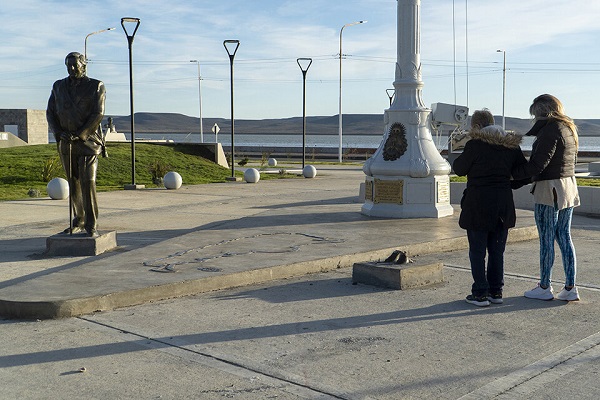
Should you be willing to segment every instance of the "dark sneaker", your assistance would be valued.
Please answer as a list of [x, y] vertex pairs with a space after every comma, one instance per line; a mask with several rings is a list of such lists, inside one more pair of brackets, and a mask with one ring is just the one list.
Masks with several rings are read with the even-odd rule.
[[503, 302], [503, 300], [502, 293], [490, 293], [487, 297], [488, 301], [494, 304], [502, 304]]
[[404, 264], [409, 263], [409, 260], [406, 254], [406, 252], [400, 252], [399, 256], [398, 254], [398, 260], [397, 258], [396, 264]]
[[477, 297], [471, 294], [466, 297], [466, 302], [480, 307], [485, 307], [490, 305], [490, 301], [489, 301], [487, 296], [483, 296]]
[[399, 250], [394, 250], [390, 256], [384, 260], [384, 263], [395, 263], [398, 258], [398, 257], [401, 253], [401, 251]]

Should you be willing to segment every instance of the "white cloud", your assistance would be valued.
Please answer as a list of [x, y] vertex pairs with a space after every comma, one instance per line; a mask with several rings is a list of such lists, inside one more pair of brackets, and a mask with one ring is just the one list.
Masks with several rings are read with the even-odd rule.
[[[128, 60], [127, 43], [119, 18], [127, 16], [142, 18], [133, 46], [137, 110], [180, 112], [194, 115], [197, 111], [197, 69], [188, 60], [201, 60], [206, 113], [216, 116], [227, 115], [229, 88], [228, 58], [222, 43], [226, 39], [239, 39], [241, 43], [236, 59], [236, 86], [240, 99], [249, 99], [238, 107], [245, 117], [298, 116], [296, 100], [302, 75], [295, 61], [296, 57], [315, 57], [308, 75], [308, 83], [314, 97], [308, 107], [314, 114], [337, 113], [338, 45], [340, 27], [346, 23], [365, 19], [369, 23], [345, 29], [343, 53], [351, 55], [343, 61], [345, 112], [381, 112], [387, 101], [384, 90], [393, 82], [396, 35], [396, 0], [305, 0], [301, 2], [289, 0], [230, 0], [218, 2], [206, 0], [134, 0], [76, 1], [22, 0], [0, 6], [3, 22], [0, 28], [3, 45], [0, 49], [0, 107], [44, 108], [51, 82], [66, 75], [63, 59], [69, 51], [83, 51], [84, 38], [88, 33], [111, 26], [117, 30], [92, 37], [88, 40], [89, 74], [104, 80], [109, 90], [107, 108], [114, 114], [128, 114]], [[534, 70], [550, 62], [583, 63], [600, 63], [600, 54], [590, 50], [599, 35], [596, 18], [600, 13], [600, 3], [588, 0], [554, 1], [479, 0], [468, 2], [469, 32], [468, 44], [471, 67], [471, 102], [473, 107], [488, 106], [497, 109], [499, 96], [482, 95], [490, 90], [497, 94], [501, 70], [501, 57], [495, 49], [506, 49], [509, 62], [510, 111], [525, 114], [531, 93], [548, 88], [569, 97], [580, 113], [592, 113], [592, 101], [581, 94], [576, 100], [571, 86], [587, 80], [589, 86], [598, 80], [598, 73], [579, 74], [567, 73], [568, 79], [555, 79], [556, 75], [518, 71], [518, 66], [529, 62]], [[423, 0], [421, 41], [426, 101], [454, 100], [452, 71], [455, 44], [459, 68], [458, 102], [465, 97], [464, 61], [465, 57], [465, 2], [455, 1], [455, 38], [453, 34], [452, 0]], [[559, 82], [548, 87], [551, 79]]]

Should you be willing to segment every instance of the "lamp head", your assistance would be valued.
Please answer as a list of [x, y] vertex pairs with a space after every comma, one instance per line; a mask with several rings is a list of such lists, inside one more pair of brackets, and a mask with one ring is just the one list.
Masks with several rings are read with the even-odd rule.
[[313, 60], [311, 59], [313, 58], [299, 58], [298, 57], [297, 62], [300, 68], [303, 73], [307, 72], [311, 65]]
[[[240, 40], [224, 40], [223, 44], [231, 60], [234, 57], [238, 49], [240, 44]], [[227, 46], [229, 45], [230, 46], [235, 45], [235, 47], [232, 52], [231, 49]]]
[[[138, 18], [128, 17], [124, 17], [122, 18], [121, 19], [121, 24], [124, 31], [129, 40], [132, 41], [138, 28], [140, 24], [140, 19]], [[125, 23], [135, 23], [136, 25], [134, 30], [132, 34], [129, 34], [125, 26]]]

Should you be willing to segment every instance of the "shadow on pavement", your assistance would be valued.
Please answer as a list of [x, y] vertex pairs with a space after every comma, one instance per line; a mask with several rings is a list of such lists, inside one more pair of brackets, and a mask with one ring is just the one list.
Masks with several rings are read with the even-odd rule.
[[[357, 316], [304, 321], [243, 328], [156, 338], [150, 338], [127, 332], [140, 338], [127, 342], [119, 342], [21, 354], [0, 356], [0, 364], [4, 367], [12, 367], [86, 358], [130, 353], [147, 350], [150, 339], [153, 343], [153, 348], [167, 348], [173, 345], [199, 345], [286, 336], [377, 326], [394, 325], [423, 321], [469, 317], [480, 313], [493, 314], [503, 314], [535, 309], [562, 307], [567, 302], [551, 301], [533, 301], [519, 297], [507, 298], [505, 304], [484, 308], [477, 308], [458, 300], [419, 308]], [[83, 320], [102, 325], [91, 318], [79, 317]], [[313, 293], [313, 297], [318, 298], [321, 294]], [[364, 288], [358, 287], [357, 291], [364, 292]], [[11, 323], [10, 320], [2, 323]]]

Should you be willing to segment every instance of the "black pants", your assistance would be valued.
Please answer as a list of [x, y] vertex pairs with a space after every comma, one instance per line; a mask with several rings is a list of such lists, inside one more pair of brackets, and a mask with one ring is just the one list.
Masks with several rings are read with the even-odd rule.
[[[502, 293], [502, 289], [504, 284], [504, 254], [508, 233], [508, 229], [504, 229], [500, 221], [495, 231], [481, 231], [467, 230], [467, 234], [469, 243], [469, 257], [471, 266], [471, 270], [474, 282], [472, 286], [472, 294], [477, 297], [482, 296], [486, 296], [490, 293]], [[487, 275], [485, 262], [486, 256], [486, 250], [488, 255], [487, 270]]]

